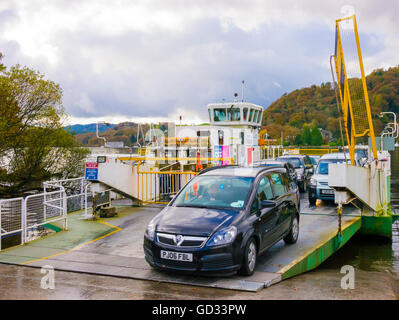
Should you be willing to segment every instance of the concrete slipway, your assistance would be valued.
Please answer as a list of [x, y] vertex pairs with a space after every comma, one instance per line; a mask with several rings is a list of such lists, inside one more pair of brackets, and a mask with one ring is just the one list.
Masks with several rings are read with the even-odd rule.
[[338, 219], [335, 205], [325, 205], [318, 207], [309, 207], [304, 198], [301, 205], [300, 232], [298, 242], [293, 245], [287, 245], [281, 241], [258, 258], [257, 270], [252, 277], [244, 277], [236, 276], [221, 278], [182, 275], [154, 270], [146, 263], [142, 246], [144, 233], [147, 223], [162, 209], [151, 207], [119, 207], [117, 217], [94, 221], [80, 220], [82, 212], [77, 212], [69, 215], [69, 230], [57, 233], [21, 246], [17, 246], [4, 250], [0, 254], [0, 263], [4, 263], [39, 267], [50, 265], [59, 270], [163, 282], [255, 292], [291, 277], [315, 268], [346, 243], [361, 227], [360, 211], [352, 206], [348, 206], [344, 208], [342, 224], [343, 234], [342, 240], [337, 235]]

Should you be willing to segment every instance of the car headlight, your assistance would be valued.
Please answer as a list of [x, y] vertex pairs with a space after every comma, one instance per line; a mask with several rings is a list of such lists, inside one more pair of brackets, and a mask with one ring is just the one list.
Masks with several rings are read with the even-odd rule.
[[221, 229], [214, 234], [208, 242], [207, 245], [212, 246], [221, 245], [231, 243], [233, 242], [237, 234], [237, 229], [234, 225], [230, 227]]
[[317, 180], [313, 178], [311, 178], [309, 184], [312, 186], [316, 186], [317, 184]]
[[149, 239], [152, 240], [154, 239], [155, 231], [155, 224], [152, 219], [152, 221], [148, 224], [146, 231], [146, 234]]

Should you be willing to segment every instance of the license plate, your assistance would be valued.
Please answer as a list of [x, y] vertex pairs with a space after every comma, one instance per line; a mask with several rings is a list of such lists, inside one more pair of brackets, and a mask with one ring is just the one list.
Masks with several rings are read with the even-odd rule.
[[189, 253], [173, 252], [169, 251], [161, 250], [160, 254], [162, 259], [166, 259], [178, 261], [183, 261], [192, 262], [193, 260], [193, 254], [191, 253]]
[[334, 194], [334, 190], [324, 189], [325, 190], [321, 190], [322, 195], [323, 194], [327, 194], [332, 195]]

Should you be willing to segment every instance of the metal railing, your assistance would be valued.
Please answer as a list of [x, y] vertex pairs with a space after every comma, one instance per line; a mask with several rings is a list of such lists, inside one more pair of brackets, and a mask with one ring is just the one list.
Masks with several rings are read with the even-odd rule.
[[339, 149], [337, 148], [300, 148], [290, 147], [286, 147], [283, 149], [283, 153], [286, 154], [297, 154], [316, 155], [323, 155], [329, 153], [334, 153], [339, 152]]
[[52, 223], [63, 220], [63, 229], [67, 229], [67, 216], [66, 195], [65, 191], [62, 187], [55, 191], [32, 195], [22, 198], [4, 199], [0, 200], [0, 251], [4, 240], [13, 236], [14, 238], [11, 245], [19, 244], [23, 244], [32, 240], [36, 239], [42, 235], [42, 227], [49, 227]]
[[83, 177], [78, 177], [80, 178], [75, 178], [59, 180], [55, 180], [47, 181], [43, 183], [43, 189], [45, 194], [49, 190], [57, 189], [63, 187], [66, 193], [67, 207], [67, 212], [71, 212], [84, 209], [85, 202], [85, 195], [84, 191], [86, 186], [89, 182]]
[[63, 220], [63, 229], [67, 230], [67, 201], [65, 192], [62, 187], [60, 190], [39, 194], [29, 196], [24, 199], [25, 203], [25, 225], [24, 229], [25, 235], [25, 243], [38, 237], [37, 230], [39, 227], [44, 226], [57, 221]]
[[137, 199], [140, 199], [140, 203], [150, 204], [148, 203], [159, 204], [167, 204], [176, 193], [189, 182], [192, 178], [198, 174], [198, 172], [190, 171], [183, 172], [177, 171], [140, 171], [140, 163], [137, 167], [137, 181], [139, 188], [137, 188]]
[[[84, 209], [86, 198], [85, 190], [88, 183], [83, 177], [78, 178], [49, 181], [43, 182], [43, 193], [36, 194], [27, 196], [26, 198], [0, 199], [0, 251], [2, 248], [3, 242], [8, 241], [7, 245], [23, 244], [47, 234], [48, 229], [59, 229], [59, 227], [52, 225], [54, 222], [63, 221], [62, 229], [66, 230], [68, 226], [67, 219], [67, 213], [73, 211]], [[10, 241], [4, 240], [8, 238], [12, 238]]]
[[0, 200], [0, 251], [2, 248], [2, 240], [14, 235], [20, 235], [20, 243], [23, 244], [24, 242], [24, 231], [25, 208], [24, 210], [25, 203], [23, 197], [3, 200]]

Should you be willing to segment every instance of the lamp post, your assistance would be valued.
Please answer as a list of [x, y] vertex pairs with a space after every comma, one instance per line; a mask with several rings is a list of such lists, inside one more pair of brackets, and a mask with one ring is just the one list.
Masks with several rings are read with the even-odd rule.
[[100, 137], [99, 134], [99, 130], [98, 126], [100, 122], [101, 123], [104, 124], [108, 126], [110, 124], [103, 121], [97, 121], [96, 126], [96, 134], [97, 138], [105, 140], [104, 141], [104, 147], [106, 144], [106, 138], [104, 137]]
[[[399, 134], [399, 127], [397, 123], [397, 118], [395, 113], [393, 112], [380, 112], [379, 116], [382, 118], [384, 114], [392, 114], [394, 118], [394, 122], [392, 123], [388, 123], [388, 126], [392, 124], [393, 124], [393, 128], [391, 133], [394, 138], [398, 138]], [[396, 134], [395, 136], [393, 135]]]

